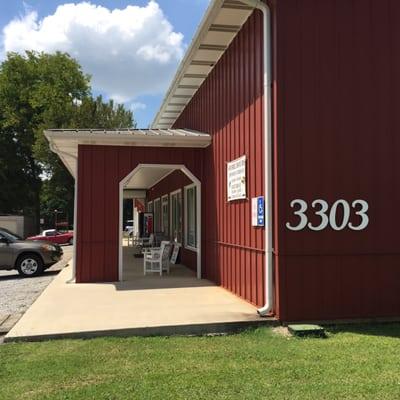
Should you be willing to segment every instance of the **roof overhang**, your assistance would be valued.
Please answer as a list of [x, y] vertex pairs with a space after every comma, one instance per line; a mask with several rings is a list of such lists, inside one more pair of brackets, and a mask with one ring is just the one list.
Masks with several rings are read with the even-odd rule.
[[[254, 10], [254, 6], [247, 5], [240, 1], [232, 0], [212, 0], [210, 5], [204, 17], [199, 26], [188, 50], [179, 67], [160, 108], [152, 124], [153, 128], [166, 129], [171, 128], [176, 120], [215, 66], [230, 44]], [[254, 0], [255, 4], [261, 0]]]
[[144, 166], [140, 165], [137, 169], [134, 175], [131, 176], [129, 180], [125, 183], [124, 188], [129, 189], [144, 189], [148, 190], [154, 186], [159, 182], [172, 173], [175, 169], [171, 167], [165, 165], [155, 166], [151, 168]]
[[51, 150], [57, 154], [74, 177], [76, 176], [78, 152], [78, 145], [96, 145], [119, 146], [163, 147], [177, 147], [204, 148], [210, 145], [211, 141], [211, 136], [207, 134], [191, 130], [181, 129], [150, 129], [146, 130], [134, 129], [106, 130], [46, 130], [44, 133], [49, 142]]

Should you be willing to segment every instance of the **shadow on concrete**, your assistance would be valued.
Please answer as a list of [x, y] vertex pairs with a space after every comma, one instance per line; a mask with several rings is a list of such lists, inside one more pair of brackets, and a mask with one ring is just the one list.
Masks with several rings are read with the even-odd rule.
[[144, 290], [186, 288], [204, 287], [215, 286], [213, 282], [203, 279], [197, 279], [195, 273], [183, 265], [172, 265], [170, 269], [170, 274], [164, 274], [161, 276], [155, 273], [144, 276], [142, 267], [143, 260], [136, 261], [133, 269], [124, 272], [124, 281], [120, 282], [114, 282], [113, 284], [117, 290]]
[[198, 280], [194, 278], [193, 280], [181, 279], [175, 279], [173, 278], [165, 279], [165, 277], [159, 277], [161, 278], [152, 279], [140, 278], [133, 281], [128, 281], [118, 282], [112, 283], [118, 291], [141, 290], [169, 289], [184, 288], [209, 287], [216, 286], [215, 284], [209, 281], [202, 279], [203, 280]]
[[216, 285], [212, 282], [204, 279], [197, 279], [196, 273], [187, 267], [181, 264], [171, 265], [169, 274], [163, 273], [162, 277], [157, 273], [149, 273], [144, 276], [143, 267], [143, 258], [137, 258], [133, 256], [135, 249], [124, 247], [123, 252], [124, 257], [123, 262], [123, 281], [111, 283], [115, 286], [116, 290], [144, 290], [186, 288], [207, 287]]

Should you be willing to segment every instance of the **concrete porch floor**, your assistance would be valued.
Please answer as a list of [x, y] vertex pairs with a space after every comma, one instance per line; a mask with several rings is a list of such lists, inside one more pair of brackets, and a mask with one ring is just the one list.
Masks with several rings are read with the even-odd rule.
[[255, 307], [209, 281], [196, 279], [194, 272], [181, 265], [172, 266], [170, 275], [160, 276], [156, 274], [143, 276], [143, 259], [133, 257], [132, 250], [124, 248], [124, 282], [80, 284], [68, 283], [72, 275], [71, 265], [63, 270], [48, 287], [7, 335], [4, 341], [29, 340], [44, 340], [53, 338], [82, 337], [90, 337], [112, 335], [124, 336], [131, 335], [160, 335], [224, 333], [242, 329], [249, 326], [268, 325], [274, 324], [275, 320], [258, 317]]

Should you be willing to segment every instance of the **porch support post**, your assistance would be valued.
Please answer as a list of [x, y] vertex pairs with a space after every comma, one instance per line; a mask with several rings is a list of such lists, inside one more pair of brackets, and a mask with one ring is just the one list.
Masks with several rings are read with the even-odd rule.
[[77, 171], [74, 184], [74, 218], [73, 225], [74, 223], [73, 230], [74, 233], [73, 238], [73, 261], [72, 276], [71, 281], [76, 281], [77, 257], [78, 231], [77, 227], [78, 215], [77, 217], [78, 211], [78, 170], [79, 172], [78, 165], [79, 161], [78, 156], [76, 160], [77, 165], [76, 170], [77, 168]]
[[202, 234], [201, 227], [202, 223], [201, 210], [201, 183], [197, 181], [196, 186], [196, 227], [197, 233], [196, 231], [197, 241], [197, 278], [201, 280], [201, 261], [202, 263], [201, 250]]

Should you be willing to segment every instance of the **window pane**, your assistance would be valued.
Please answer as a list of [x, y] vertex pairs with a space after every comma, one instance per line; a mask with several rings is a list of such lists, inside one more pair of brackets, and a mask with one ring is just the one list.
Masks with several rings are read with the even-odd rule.
[[162, 200], [162, 225], [161, 229], [165, 236], [169, 234], [169, 212], [168, 208], [169, 204], [168, 197], [164, 197]]
[[187, 232], [186, 243], [188, 246], [197, 247], [197, 224], [196, 217], [197, 219], [196, 206], [196, 186], [188, 189], [186, 193], [187, 195]]
[[159, 199], [158, 199], [154, 201], [154, 231], [156, 232], [160, 232], [161, 228], [161, 204]]
[[181, 244], [182, 238], [182, 207], [181, 203], [182, 199], [180, 191], [179, 193], [172, 194], [171, 199], [171, 210], [172, 214], [171, 223], [172, 223], [171, 230], [172, 239]]

